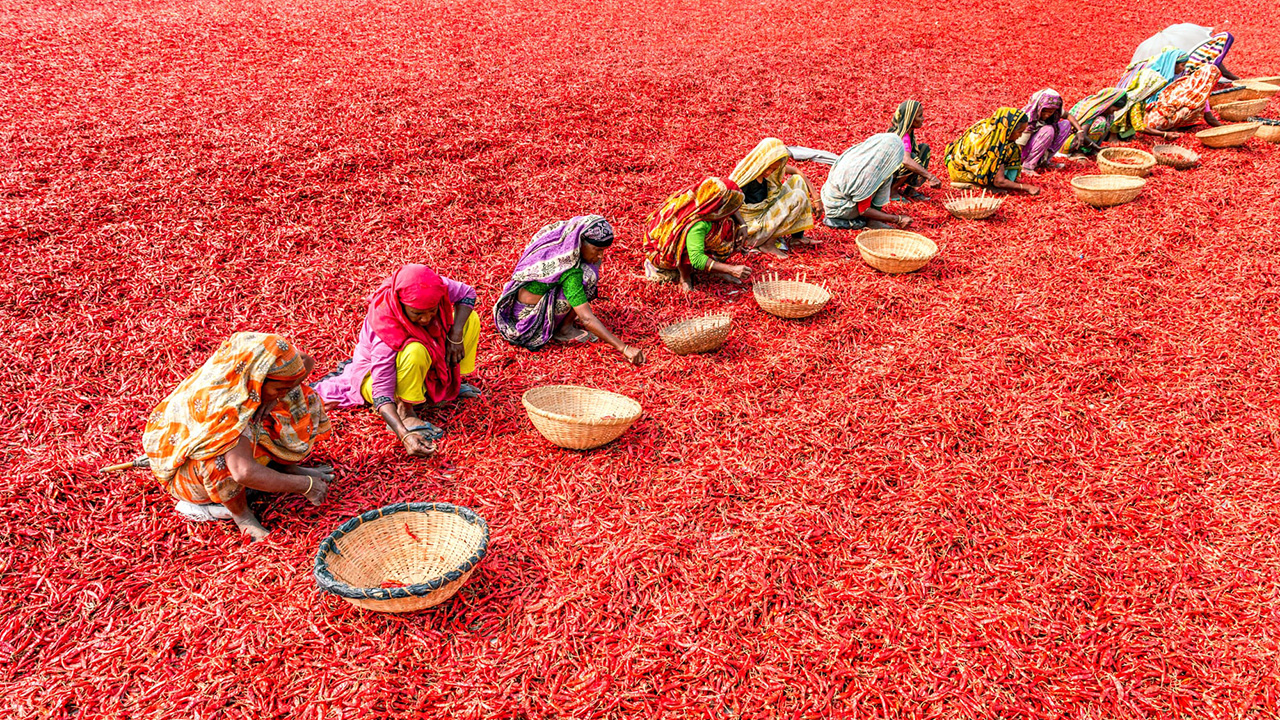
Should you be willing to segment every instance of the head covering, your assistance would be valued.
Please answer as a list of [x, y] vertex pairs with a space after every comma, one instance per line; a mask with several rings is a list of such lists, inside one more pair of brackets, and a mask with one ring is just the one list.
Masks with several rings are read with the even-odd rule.
[[[1029, 124], [1034, 128], [1056, 123], [1062, 118], [1063, 100], [1060, 94], [1055, 89], [1047, 88], [1036, 92], [1031, 97], [1028, 104], [1023, 110], [1027, 117]], [[1051, 107], [1055, 111], [1049, 119], [1041, 119], [1042, 111]]]
[[[398, 352], [411, 342], [419, 342], [425, 347], [431, 359], [431, 367], [424, 381], [424, 389], [428, 398], [434, 402], [443, 402], [456, 397], [461, 381], [457, 368], [446, 363], [446, 337], [454, 322], [453, 306], [442, 278], [424, 265], [406, 264], [383, 282], [371, 297], [366, 320], [378, 338]], [[436, 314], [426, 329], [410, 321], [400, 304], [422, 311], [437, 308]]]
[[833, 167], [821, 191], [821, 198], [828, 214], [840, 217], [848, 205], [854, 205], [874, 195], [879, 188], [890, 179], [902, 164], [906, 152], [901, 135], [891, 132], [873, 135], [865, 141], [846, 150]]
[[1164, 77], [1166, 82], [1173, 80], [1177, 76], [1176, 65], [1180, 62], [1186, 62], [1189, 57], [1188, 53], [1175, 47], [1167, 46], [1154, 55], [1132, 63], [1127, 67], [1116, 87], [1124, 90], [1143, 70], [1151, 70]]
[[1083, 127], [1106, 114], [1108, 109], [1117, 104], [1123, 106], [1127, 101], [1127, 93], [1123, 90], [1113, 87], [1108, 87], [1082, 99], [1073, 106], [1071, 113]]
[[252, 423], [255, 443], [264, 446], [276, 460], [295, 464], [308, 454], [313, 444], [328, 435], [331, 427], [319, 398], [311, 388], [301, 384], [279, 399], [267, 417], [258, 417], [263, 383], [268, 379], [297, 380], [306, 375], [304, 358], [289, 341], [279, 335], [243, 332], [228, 338], [197, 371], [188, 377], [149, 414], [142, 441], [154, 475], [166, 488], [173, 480], [179, 468], [189, 460], [209, 460], [230, 451]]
[[1204, 65], [1213, 64], [1221, 69], [1222, 64], [1234, 41], [1232, 33], [1223, 32], [1209, 38], [1189, 52], [1185, 72], [1189, 74], [1197, 70]]
[[688, 187], [668, 197], [661, 207], [646, 218], [645, 246], [649, 260], [658, 267], [669, 269], [677, 267], [686, 257], [685, 237], [689, 229], [698, 221], [707, 221], [713, 225], [705, 240], [706, 252], [716, 258], [727, 258], [736, 248], [735, 225], [730, 217], [741, 208], [745, 198], [736, 182], [730, 179], [711, 177], [696, 185]]
[[736, 165], [729, 178], [736, 186], [741, 187], [760, 179], [770, 180], [779, 184], [783, 181], [781, 177], [784, 171], [784, 167], [778, 167], [770, 178], [762, 178], [764, 172], [774, 164], [782, 160], [790, 159], [790, 152], [782, 141], [776, 138], [765, 138], [745, 157]]
[[[613, 235], [612, 226], [600, 215], [575, 216], [568, 221], [558, 221], [545, 226], [535, 233], [518, 260], [509, 287], [514, 286], [518, 289], [528, 282], [535, 281], [550, 285], [557, 283], [564, 273], [579, 266], [581, 262], [581, 242], [589, 237], [603, 238], [608, 237], [611, 243]], [[503, 296], [508, 292], [504, 289]]]
[[611, 246], [614, 240], [614, 234], [612, 226], [600, 216], [588, 216], [597, 219], [584, 227], [581, 232], [581, 240], [596, 247], [605, 248]]
[[914, 145], [914, 133], [913, 126], [922, 111], [922, 104], [918, 101], [909, 99], [901, 102], [895, 111], [890, 126], [887, 131], [902, 137], [911, 136]]
[[1017, 126], [1027, 121], [1026, 112], [1010, 107], [1000, 107], [989, 117], [979, 121], [966, 130], [957, 140], [947, 145], [944, 159], [952, 173], [953, 179], [958, 175], [980, 184], [991, 184], [999, 167], [1021, 170], [1021, 153], [1013, 133]]

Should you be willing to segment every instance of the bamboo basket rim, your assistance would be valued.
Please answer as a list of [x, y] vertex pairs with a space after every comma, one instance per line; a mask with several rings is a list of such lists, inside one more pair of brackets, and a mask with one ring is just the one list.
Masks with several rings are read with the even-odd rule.
[[1256, 99], [1240, 100], [1223, 103], [1218, 106], [1219, 111], [1230, 108], [1234, 109], [1243, 106], [1253, 106], [1266, 107], [1271, 101], [1266, 98], [1254, 98]]
[[992, 216], [1003, 204], [1006, 199], [1002, 197], [979, 195], [963, 195], [944, 202], [944, 208], [954, 216], [964, 219], [981, 219]]
[[1073, 178], [1070, 183], [1075, 188], [1086, 191], [1109, 191], [1138, 189], [1146, 185], [1146, 178], [1124, 175], [1101, 174], [1103, 175], [1084, 175]]
[[[797, 279], [786, 279], [779, 277], [777, 273], [763, 276], [752, 284], [753, 292], [758, 298], [763, 291], [767, 300], [777, 301], [785, 299], [798, 304], [813, 305], [824, 304], [830, 300], [832, 296], [830, 289], [826, 286], [825, 282], [821, 284], [808, 282], [803, 274]], [[790, 296], [775, 296], [767, 292], [774, 287], [783, 283], [791, 283], [819, 290], [826, 296], [820, 299], [800, 299]]]
[[[860, 233], [856, 240], [858, 247], [874, 257], [888, 261], [903, 262], [930, 261], [940, 252], [937, 244], [929, 238], [921, 234], [906, 230], [888, 228], [868, 230]], [[895, 256], [883, 254], [867, 244], [865, 240], [885, 237], [901, 237], [915, 242], [926, 250], [924, 254], [908, 256]]]
[[[585, 386], [565, 384], [533, 386], [522, 395], [522, 403], [528, 412], [552, 420], [572, 425], [610, 427], [621, 425], [629, 425], [639, 418], [643, 411], [641, 404], [633, 398], [606, 390]], [[554, 412], [535, 405], [529, 396], [540, 392], [549, 393], [567, 391], [587, 391], [591, 394], [621, 399], [622, 404], [632, 406], [635, 412], [627, 416], [615, 416], [611, 419], [597, 418], [586, 418]]]
[[696, 323], [700, 329], [718, 329], [732, 323], [732, 315], [728, 313], [711, 313], [709, 314], [688, 317], [666, 325], [658, 331], [661, 337], [675, 337], [675, 333], [683, 330], [682, 326], [694, 327]]
[[[392, 600], [427, 596], [458, 580], [471, 571], [487, 555], [490, 536], [488, 524], [481, 516], [468, 508], [438, 502], [432, 503], [402, 502], [374, 509], [347, 520], [321, 542], [314, 562], [313, 573], [320, 590], [348, 599], [365, 600]], [[368, 522], [401, 512], [429, 513], [436, 512], [455, 514], [469, 524], [479, 526], [482, 532], [479, 544], [470, 557], [454, 569], [430, 581], [409, 586], [390, 588], [361, 588], [352, 586], [334, 577], [328, 565], [328, 556], [341, 554], [335, 543], [340, 539], [355, 532]]]
[[[1157, 162], [1153, 154], [1139, 148], [1125, 147], [1105, 147], [1098, 153], [1098, 157], [1109, 160], [1113, 156], [1137, 156], [1153, 165]], [[1135, 168], [1140, 166], [1130, 166]]]
[[1223, 125], [1218, 127], [1210, 128], [1196, 132], [1195, 136], [1200, 139], [1208, 138], [1215, 139], [1229, 138], [1238, 135], [1244, 135], [1247, 137], [1256, 132], [1261, 123], [1254, 121], [1240, 122]]

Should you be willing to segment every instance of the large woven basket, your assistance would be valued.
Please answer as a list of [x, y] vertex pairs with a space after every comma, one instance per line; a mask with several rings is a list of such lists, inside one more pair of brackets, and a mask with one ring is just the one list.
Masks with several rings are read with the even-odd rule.
[[1215, 110], [1221, 105], [1242, 100], [1253, 99], [1245, 96], [1249, 93], [1249, 89], [1241, 85], [1237, 85], [1232, 87], [1214, 91], [1210, 94], [1209, 101], [1210, 108]]
[[641, 416], [642, 408], [638, 402], [626, 396], [599, 389], [570, 385], [553, 385], [532, 388], [523, 395], [522, 401], [531, 422], [541, 435], [553, 444], [566, 449], [585, 450], [595, 448], [611, 442], [625, 432]]
[[1256, 122], [1248, 122], [1220, 126], [1196, 132], [1196, 137], [1206, 146], [1216, 148], [1236, 147], [1244, 144], [1255, 135], [1260, 125]]
[[1124, 175], [1087, 175], [1072, 179], [1071, 184], [1079, 200], [1094, 207], [1102, 208], [1123, 204], [1134, 200], [1141, 192], [1146, 183], [1146, 179]]
[[1246, 121], [1252, 116], [1264, 111], [1270, 101], [1266, 98], [1238, 101], [1222, 104], [1216, 110], [1223, 120], [1234, 122]]
[[753, 284], [753, 294], [759, 306], [768, 313], [785, 318], [801, 318], [810, 316], [820, 311], [831, 298], [831, 293], [825, 286], [806, 282], [803, 275], [797, 280], [780, 280], [776, 273], [762, 278]]
[[1236, 84], [1245, 90], [1234, 99], [1241, 101], [1264, 99], [1268, 99], [1280, 92], [1280, 85], [1250, 80], [1245, 80]]
[[1123, 147], [1108, 147], [1098, 152], [1097, 161], [1100, 172], [1104, 174], [1125, 175], [1140, 177], [1147, 177], [1158, 162], [1155, 156], [1140, 149]]
[[1251, 120], [1259, 123], [1259, 128], [1254, 136], [1267, 142], [1280, 144], [1280, 119], [1274, 119], [1255, 117]]
[[320, 543], [314, 565], [314, 576], [320, 589], [338, 596], [359, 607], [380, 612], [410, 612], [438, 605], [453, 596], [470, 577], [488, 549], [489, 531], [486, 521], [471, 510], [444, 503], [399, 503], [366, 512], [345, 522]]
[[954, 216], [961, 219], [978, 220], [987, 218], [995, 214], [1004, 202], [1004, 198], [989, 196], [985, 195], [968, 195], [950, 200], [944, 206], [946, 210]]
[[857, 244], [863, 260], [873, 267], [883, 272], [894, 274], [907, 273], [920, 269], [937, 255], [938, 247], [932, 240], [920, 234], [896, 229], [879, 229], [862, 232], [857, 238]]
[[1276, 86], [1280, 86], [1280, 75], [1274, 75], [1272, 76], [1266, 76], [1247, 78], [1238, 82], [1242, 83], [1261, 83]]
[[1193, 167], [1199, 163], [1199, 154], [1189, 149], [1174, 145], [1159, 144], [1154, 146], [1152, 150], [1159, 164], [1172, 167], [1178, 170], [1185, 170]]
[[692, 318], [669, 325], [660, 330], [659, 334], [664, 343], [674, 354], [681, 355], [712, 351], [722, 346], [729, 335], [732, 319], [730, 315], [720, 314]]

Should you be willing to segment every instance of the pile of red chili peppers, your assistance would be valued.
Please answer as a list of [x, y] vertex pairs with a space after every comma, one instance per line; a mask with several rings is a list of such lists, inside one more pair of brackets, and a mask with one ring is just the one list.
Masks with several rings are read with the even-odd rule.
[[[197, 718], [530, 717], [1264, 718], [1276, 716], [1280, 625], [1280, 352], [1280, 147], [1255, 141], [1240, 150], [1204, 150], [1196, 170], [1157, 169], [1137, 202], [1099, 212], [1074, 200], [1068, 179], [1096, 170], [1086, 162], [1040, 177], [1041, 197], [1013, 196], [989, 222], [955, 221], [936, 202], [896, 206], [942, 249], [918, 274], [887, 277], [861, 263], [852, 233], [822, 229], [786, 262], [751, 255], [752, 268], [825, 280], [835, 297], [818, 316], [793, 322], [763, 314], [745, 290], [708, 282], [688, 296], [640, 277], [641, 221], [672, 190], [731, 167], [764, 136], [837, 152], [885, 128], [901, 99], [921, 99], [934, 155], [977, 118], [1052, 86], [1069, 102], [1115, 82], [1137, 43], [1172, 21], [1224, 26], [1237, 36], [1229, 65], [1243, 75], [1280, 74], [1272, 3], [1209, 1], [1192, 17], [1112, 4], [1093, 13], [1065, 13], [1053, 2], [823, 5], [566, 0], [498, 3], [69, 0], [1, 6], [0, 323], [4, 354], [0, 369], [0, 715], [17, 718]], [[255, 509], [273, 534], [253, 545], [228, 523], [186, 523], [147, 471], [101, 476], [96, 468], [135, 457], [147, 412], [234, 330], [278, 331], [315, 355], [323, 374], [351, 351], [369, 291], [401, 263], [420, 262], [476, 286], [486, 314], [525, 242], [544, 223], [584, 213], [603, 213], [617, 228], [595, 312], [651, 359], [637, 370], [604, 347], [575, 344], [530, 354], [485, 331], [476, 381], [486, 396], [430, 416], [450, 432], [435, 459], [408, 459], [372, 412], [335, 411], [335, 436], [316, 456], [340, 469], [326, 506], [280, 496]], [[471, 506], [494, 530], [490, 555], [455, 599], [427, 612], [392, 617], [361, 611], [316, 590], [310, 568], [318, 541], [357, 512], [408, 499]], [[584, 454], [550, 447], [527, 422], [519, 398], [532, 385], [564, 382], [602, 387], [639, 399], [646, 413], [618, 442]], [[677, 358], [660, 345], [658, 328], [693, 314], [732, 312], [734, 332], [718, 354]], [[826, 168], [805, 165], [816, 189]]]

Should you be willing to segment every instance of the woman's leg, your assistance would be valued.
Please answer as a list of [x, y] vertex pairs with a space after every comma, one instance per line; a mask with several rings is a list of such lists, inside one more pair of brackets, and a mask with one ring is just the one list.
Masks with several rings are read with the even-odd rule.
[[1058, 149], [1054, 146], [1057, 139], [1058, 129], [1055, 125], [1046, 125], [1036, 131], [1022, 150], [1022, 160], [1024, 169], [1030, 173], [1036, 173]]

